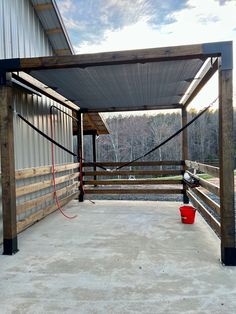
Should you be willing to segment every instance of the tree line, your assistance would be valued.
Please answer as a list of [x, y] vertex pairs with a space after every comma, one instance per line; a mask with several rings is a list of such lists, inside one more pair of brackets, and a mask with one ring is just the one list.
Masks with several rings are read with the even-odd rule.
[[[171, 112], [173, 113], [162, 113], [155, 115], [151, 115], [145, 114], [141, 116], [127, 116], [119, 115], [110, 117], [105, 120], [110, 131], [110, 135], [102, 135], [98, 137], [96, 141], [97, 153], [97, 161], [130, 161], [144, 154], [167, 138], [181, 128], [181, 113]], [[219, 149], [218, 120], [218, 110], [208, 110], [188, 128], [189, 159], [204, 162], [212, 162], [218, 159]], [[173, 160], [180, 160], [182, 148], [181, 134], [142, 160], [148, 161]], [[92, 161], [91, 137], [85, 135], [85, 160]], [[199, 113], [193, 109], [188, 112], [188, 122]], [[236, 133], [234, 130], [234, 143], [236, 143]], [[236, 110], [234, 116], [236, 121]]]

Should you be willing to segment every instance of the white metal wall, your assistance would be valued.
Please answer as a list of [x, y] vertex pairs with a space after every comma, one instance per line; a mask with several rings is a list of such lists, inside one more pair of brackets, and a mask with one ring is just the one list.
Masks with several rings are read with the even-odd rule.
[[[0, 59], [23, 57], [45, 56], [53, 54], [53, 50], [46, 36], [42, 26], [34, 10], [30, 0], [0, 0]], [[15, 135], [15, 157], [16, 169], [20, 169], [51, 164], [51, 146], [47, 141], [30, 128], [22, 121], [15, 117], [14, 125]], [[25, 93], [20, 89], [16, 89], [14, 100], [15, 109], [39, 128], [50, 135], [49, 122], [49, 109], [50, 105], [58, 105], [44, 96], [40, 97]], [[55, 113], [56, 127], [56, 140], [63, 144], [68, 148], [72, 150], [72, 123], [69, 118], [59, 113]], [[56, 163], [65, 163], [72, 162], [73, 158], [59, 148], [55, 148], [55, 155]], [[2, 212], [0, 207], [0, 242], [2, 242]], [[34, 183], [34, 178], [30, 181]], [[25, 196], [25, 201], [29, 198]], [[32, 199], [35, 195], [30, 196]]]

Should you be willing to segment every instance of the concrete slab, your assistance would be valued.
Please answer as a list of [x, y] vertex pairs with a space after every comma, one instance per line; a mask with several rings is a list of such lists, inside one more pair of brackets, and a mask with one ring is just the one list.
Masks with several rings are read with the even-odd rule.
[[126, 201], [96, 201], [95, 205], [87, 201], [83, 203], [73, 201], [67, 209], [67, 213], [78, 213], [77, 219], [70, 221], [66, 220], [57, 212], [22, 233], [19, 237], [20, 252], [13, 256], [0, 256], [0, 313], [138, 313], [234, 313], [236, 306], [236, 268], [222, 266], [219, 261], [219, 240], [198, 214], [195, 225], [181, 225], [178, 210], [180, 203], [174, 202]]

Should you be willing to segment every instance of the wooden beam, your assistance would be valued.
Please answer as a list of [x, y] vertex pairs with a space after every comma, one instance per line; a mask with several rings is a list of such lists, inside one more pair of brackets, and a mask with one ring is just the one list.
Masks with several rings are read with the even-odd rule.
[[[16, 180], [26, 179], [28, 178], [35, 177], [43, 175], [51, 174], [52, 172], [52, 166], [41, 166], [43, 167], [38, 167], [26, 168], [21, 170], [17, 170], [15, 173], [15, 176]], [[55, 173], [57, 173], [69, 170], [79, 169], [79, 163], [67, 163], [69, 164], [57, 165], [55, 167]]]
[[92, 113], [111, 112], [130, 111], [136, 111], [155, 110], [163, 110], [180, 109], [184, 106], [181, 104], [175, 103], [177, 104], [164, 105], [166, 104], [157, 104], [153, 106], [146, 105], [137, 107], [136, 106], [128, 107], [130, 108], [124, 107], [107, 107], [103, 108], [101, 107], [89, 109], [90, 108], [86, 108], [86, 112], [88, 113]]
[[152, 176], [157, 175], [155, 176], [166, 175], [182, 175], [182, 170], [132, 170], [134, 171], [126, 170], [120, 170], [118, 171], [86, 171], [84, 172], [84, 176], [93, 176], [97, 175], [98, 176], [110, 176], [129, 175], [135, 175]]
[[56, 55], [71, 55], [71, 50], [69, 49], [55, 49], [54, 52]]
[[10, 86], [5, 86], [1, 85], [0, 88], [0, 131], [1, 153], [1, 171], [2, 193], [2, 204], [3, 226], [3, 254], [8, 255], [15, 254], [18, 250], [17, 238], [16, 221], [16, 202], [15, 179], [15, 165], [14, 146], [13, 111], [13, 88]]
[[201, 73], [199, 73], [198, 77], [192, 82], [194, 83], [190, 85], [190, 89], [186, 91], [187, 95], [182, 102], [183, 107], [187, 107], [195, 97], [210, 79], [216, 72], [218, 69], [218, 60], [216, 57], [213, 61], [213, 59], [209, 60], [204, 68]]
[[[182, 131], [182, 159], [184, 160], [188, 159], [188, 130], [187, 128]], [[184, 106], [181, 111], [182, 115], [182, 127], [184, 127], [188, 122], [187, 110]], [[186, 192], [187, 190], [187, 186], [185, 182], [183, 182], [183, 191], [184, 189], [183, 198], [183, 202], [184, 204], [188, 204], [189, 203], [189, 199]], [[186, 169], [186, 165], [184, 165], [183, 168], [184, 172]]]
[[[56, 193], [52, 192], [36, 198], [17, 205], [17, 215], [19, 215], [26, 212], [30, 209], [32, 209], [44, 204], [47, 202], [52, 201], [54, 198], [55, 194]], [[57, 196], [59, 197], [69, 192], [71, 193], [73, 191], [74, 193], [74, 189], [78, 190], [78, 182], [77, 182], [63, 188], [57, 190]]]
[[220, 196], [220, 190], [219, 186], [216, 185], [206, 180], [199, 177], [200, 176], [195, 175], [188, 171], [186, 171], [189, 175], [198, 180], [199, 180], [200, 185], [206, 189], [210, 192], [218, 196]]
[[179, 60], [199, 58], [206, 58], [203, 49], [203, 45], [197, 44], [198, 45], [193, 45], [170, 47], [157, 48], [133, 50], [108, 52], [100, 53], [65, 56], [38, 57], [34, 58], [24, 58], [20, 59], [20, 65], [19, 69], [13, 69], [16, 70], [28, 70], [53, 69], [75, 67], [80, 67], [99, 66], [121, 64], [126, 64], [142, 62], [142, 63], [149, 62], [154, 62], [172, 60]]
[[194, 188], [193, 190], [190, 190], [194, 193], [206, 204], [211, 208], [220, 216], [220, 205], [218, 204], [206, 194], [198, 188]]
[[[35, 213], [32, 214], [26, 218], [22, 220], [17, 222], [17, 232], [19, 233], [26, 229], [35, 223], [41, 220], [50, 214], [58, 209], [57, 204], [53, 204], [48, 206], [47, 207], [40, 210]], [[77, 192], [73, 194], [60, 200], [60, 205], [63, 206], [64, 206], [74, 199], [78, 196], [78, 192]]]
[[219, 167], [217, 167], [209, 165], [196, 162], [195, 161], [185, 160], [185, 163], [188, 168], [191, 168], [213, 176], [214, 177], [219, 177]]
[[51, 29], [46, 29], [45, 31], [47, 35], [51, 35], [60, 33], [64, 33], [63, 32], [62, 28], [49, 28]]
[[184, 190], [180, 189], [86, 189], [85, 192], [87, 194], [182, 194]]
[[50, 10], [54, 9], [53, 5], [50, 1], [49, 3], [34, 4], [33, 6], [36, 11], [41, 11]]
[[[53, 180], [51, 179], [47, 180], [43, 180], [39, 182], [30, 184], [29, 185], [21, 186], [16, 188], [16, 195], [17, 197], [25, 195], [39, 191], [47, 188], [52, 186], [53, 184]], [[56, 178], [56, 184], [64, 183], [64, 182], [68, 181], [73, 180], [79, 177], [79, 173], [72, 173], [74, 174], [69, 174], [64, 176], [60, 176]]]
[[120, 179], [116, 180], [88, 180], [84, 181], [84, 185], [173, 185], [182, 184], [182, 180], [176, 180], [170, 179], [172, 180], [153, 179], [139, 179], [131, 180], [123, 179]]
[[187, 191], [187, 193], [193, 205], [200, 213], [207, 222], [211, 228], [215, 231], [215, 232], [220, 238], [220, 232], [221, 228], [220, 224], [214, 216], [208, 211], [204, 205], [199, 202], [199, 201], [191, 192]]
[[[133, 161], [132, 166], [172, 166], [179, 166], [184, 165], [184, 160], [164, 160], [162, 161], [142, 161], [134, 162]], [[93, 167], [95, 163], [96, 166], [113, 167], [117, 167], [126, 164], [126, 161], [122, 162], [98, 162], [94, 163], [90, 162], [86, 162], [83, 164], [85, 168], [86, 167]], [[130, 165], [126, 166], [129, 167], [130, 167]]]
[[233, 115], [232, 92], [232, 69], [223, 70], [220, 64], [219, 75], [219, 127], [220, 175], [220, 194], [221, 216], [221, 258], [223, 264], [236, 266], [236, 244], [235, 239], [236, 235], [235, 220], [234, 193], [234, 151], [233, 128]]

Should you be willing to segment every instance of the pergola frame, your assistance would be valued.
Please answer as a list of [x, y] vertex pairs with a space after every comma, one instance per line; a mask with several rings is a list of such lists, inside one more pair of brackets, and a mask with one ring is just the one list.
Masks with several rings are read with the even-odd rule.
[[[0, 90], [1, 100], [0, 114], [1, 128], [1, 146], [2, 152], [1, 156], [2, 172], [4, 239], [4, 254], [14, 254], [17, 250], [15, 187], [14, 174], [15, 170], [14, 159], [13, 126], [13, 118], [11, 98], [12, 96], [12, 90], [7, 79], [7, 74], [16, 71], [24, 71], [71, 68], [79, 67], [80, 68], [109, 65], [152, 62], [175, 60], [184, 60], [198, 58], [205, 60], [211, 58], [198, 80], [193, 84], [187, 96], [181, 104], [170, 104], [165, 109], [174, 109], [181, 108], [182, 112], [182, 123], [184, 126], [187, 122], [187, 107], [191, 101], [218, 69], [219, 73], [219, 144], [220, 150], [219, 154], [220, 164], [220, 195], [221, 217], [221, 260], [226, 265], [236, 265], [235, 220], [234, 195], [234, 163], [233, 140], [233, 115], [232, 92], [232, 73], [233, 65], [232, 42], [221, 42], [217, 43], [212, 43], [173, 47], [147, 49], [139, 50], [79, 55], [44, 57], [3, 60], [0, 61], [1, 85]], [[183, 147], [182, 152], [183, 161], [188, 158], [187, 130], [184, 130], [182, 138]], [[79, 153], [82, 157], [82, 137], [77, 136], [80, 144]], [[79, 116], [80, 125], [77, 130], [82, 130], [82, 120], [80, 111]], [[186, 191], [186, 187], [184, 187], [184, 201], [188, 202]], [[114, 111], [114, 108], [107, 108], [99, 111]], [[164, 109], [159, 107], [149, 109]]]

